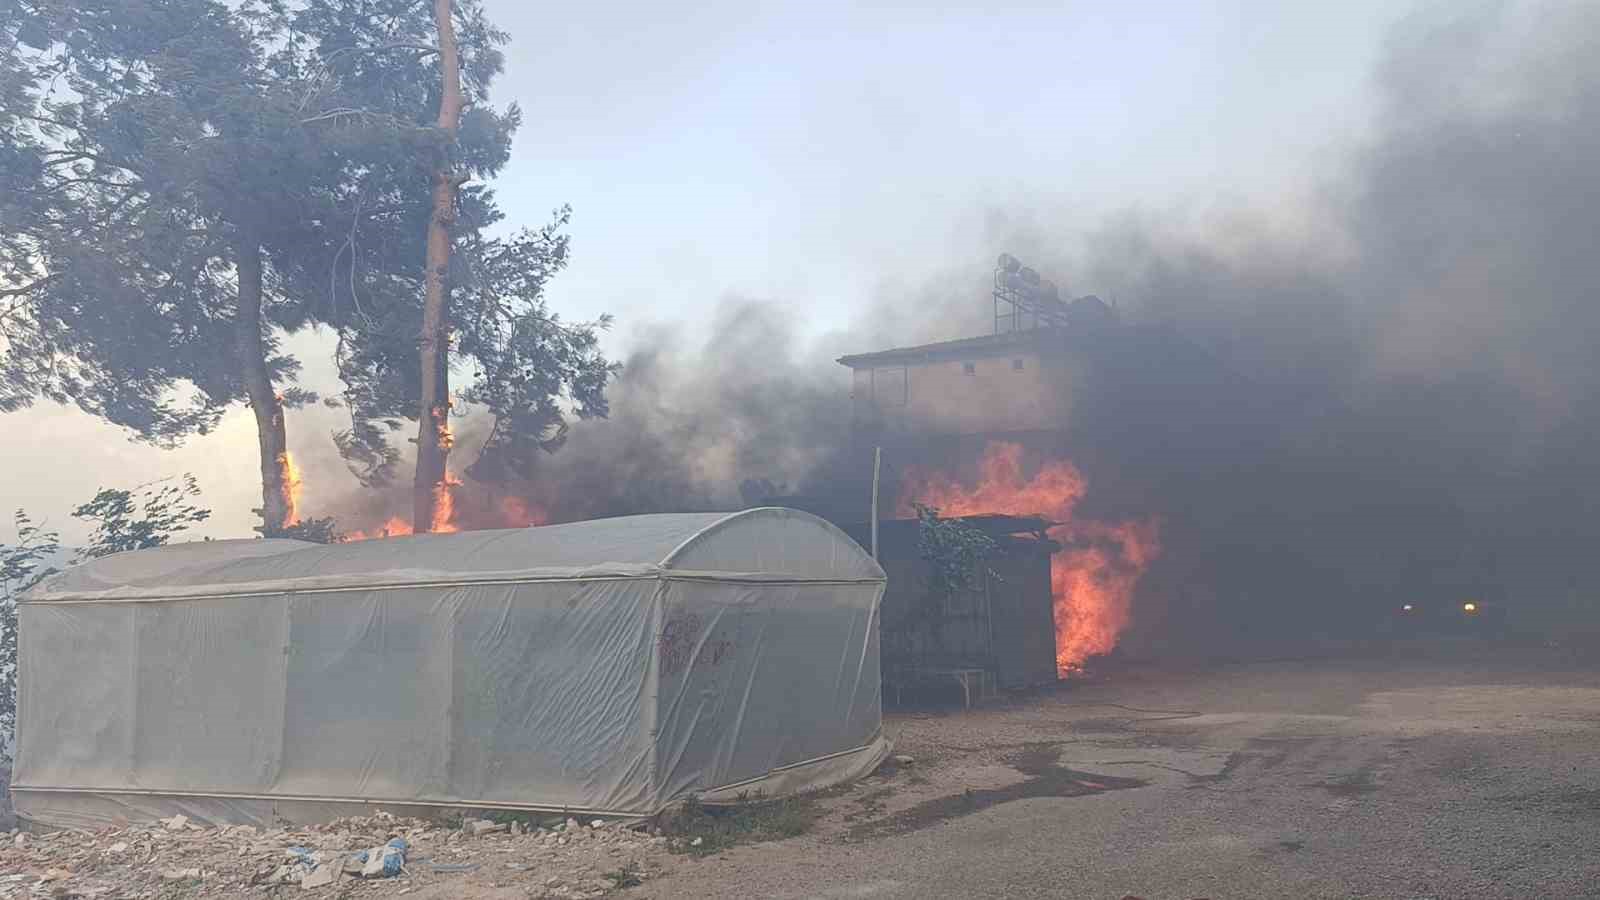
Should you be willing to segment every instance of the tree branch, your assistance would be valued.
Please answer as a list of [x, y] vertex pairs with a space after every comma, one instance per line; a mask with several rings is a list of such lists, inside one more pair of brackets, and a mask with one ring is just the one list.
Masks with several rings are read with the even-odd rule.
[[322, 60], [325, 66], [333, 59], [341, 54], [353, 52], [366, 53], [375, 53], [406, 49], [419, 51], [429, 55], [440, 53], [439, 48], [435, 46], [409, 42], [393, 42], [386, 44], [366, 47], [358, 46], [342, 47], [331, 52]]
[[[0, 297], [8, 297], [24, 295], [55, 280], [59, 277], [59, 272], [37, 278], [33, 281], [19, 287], [4, 289], [0, 289]], [[15, 308], [14, 304], [8, 311]]]

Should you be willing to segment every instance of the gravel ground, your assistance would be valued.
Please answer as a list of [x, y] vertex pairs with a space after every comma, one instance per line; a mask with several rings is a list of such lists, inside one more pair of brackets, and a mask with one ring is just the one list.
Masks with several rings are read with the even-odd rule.
[[1408, 648], [1387, 658], [1278, 662], [1189, 672], [1136, 670], [971, 712], [892, 716], [886, 724], [915, 763], [826, 799], [830, 813], [815, 833], [786, 841], [740, 848], [685, 866], [628, 893], [639, 898], [1125, 898], [1453, 898], [1600, 897], [1600, 705], [1600, 673], [1541, 651], [1459, 644]]
[[[594, 898], [656, 876], [670, 857], [666, 839], [614, 823], [570, 821], [526, 832], [520, 825], [473, 820], [457, 828], [383, 815], [349, 818], [309, 828], [271, 831], [245, 826], [206, 828], [178, 816], [160, 823], [88, 833], [64, 831], [43, 835], [7, 835], [0, 847], [0, 898], [158, 898], [322, 896], [326, 897], [525, 898]], [[404, 863], [398, 872], [363, 874], [359, 855], [397, 839], [405, 843]]]

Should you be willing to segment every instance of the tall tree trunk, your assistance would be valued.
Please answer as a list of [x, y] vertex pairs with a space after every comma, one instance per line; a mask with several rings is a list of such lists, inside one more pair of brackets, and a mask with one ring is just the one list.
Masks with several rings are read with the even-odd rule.
[[282, 403], [275, 393], [267, 366], [261, 319], [262, 297], [262, 260], [259, 242], [248, 232], [241, 236], [237, 246], [238, 308], [236, 318], [236, 346], [248, 399], [257, 424], [263, 504], [259, 510], [263, 523], [259, 530], [270, 537], [290, 524], [294, 514]]
[[[447, 489], [447, 463], [450, 446], [449, 432], [448, 339], [449, 328], [447, 283], [457, 188], [462, 181], [454, 171], [448, 147], [440, 152], [434, 173], [431, 215], [427, 232], [424, 312], [419, 343], [421, 380], [417, 461], [414, 479], [413, 527], [416, 532], [432, 531], [438, 523], [442, 495]], [[438, 34], [442, 89], [437, 125], [453, 145], [463, 104], [457, 47], [451, 15], [452, 0], [434, 0], [434, 16]]]

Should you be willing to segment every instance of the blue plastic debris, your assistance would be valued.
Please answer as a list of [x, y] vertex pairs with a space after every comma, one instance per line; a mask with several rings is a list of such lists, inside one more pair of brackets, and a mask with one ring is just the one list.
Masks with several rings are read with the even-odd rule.
[[399, 875], [403, 869], [405, 861], [405, 852], [408, 848], [407, 842], [401, 838], [394, 838], [385, 845], [362, 851], [352, 855], [351, 860], [362, 863], [361, 876], [368, 878], [387, 878]]

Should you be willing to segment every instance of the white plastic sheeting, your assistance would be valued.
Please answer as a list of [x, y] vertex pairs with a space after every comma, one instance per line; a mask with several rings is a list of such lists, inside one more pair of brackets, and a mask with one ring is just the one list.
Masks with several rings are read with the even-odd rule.
[[546, 809], [608, 815], [646, 815], [693, 794], [713, 800], [814, 789], [871, 771], [888, 750], [881, 732], [877, 613], [885, 581], [879, 566], [841, 531], [808, 513], [770, 508], [735, 513], [639, 516], [518, 530], [418, 536], [327, 546], [290, 541], [213, 541], [124, 554], [76, 567], [41, 584], [19, 607], [22, 675], [14, 795], [18, 814], [35, 824], [73, 826], [183, 814], [213, 822], [301, 821], [343, 814], [354, 806]]

